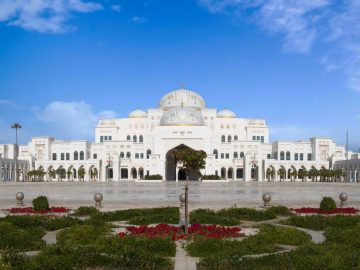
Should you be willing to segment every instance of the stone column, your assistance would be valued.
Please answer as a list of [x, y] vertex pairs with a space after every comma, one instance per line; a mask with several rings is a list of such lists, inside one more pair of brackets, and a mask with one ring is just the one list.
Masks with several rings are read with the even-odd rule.
[[249, 158], [246, 154], [244, 157], [244, 181], [249, 181], [253, 180], [251, 178], [251, 165], [248, 165], [249, 160], [248, 160]]
[[264, 170], [264, 166], [262, 165], [264, 165], [261, 161], [261, 164], [259, 161], [258, 165], [259, 163], [258, 170], [258, 180], [259, 182], [263, 182], [263, 178], [264, 176], [263, 172]]
[[178, 182], [178, 177], [179, 169], [180, 168], [176, 167], [176, 182]]

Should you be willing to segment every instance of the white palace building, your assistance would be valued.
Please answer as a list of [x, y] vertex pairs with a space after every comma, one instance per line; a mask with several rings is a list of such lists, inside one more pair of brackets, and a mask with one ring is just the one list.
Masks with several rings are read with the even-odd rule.
[[[158, 108], [132, 111], [127, 118], [100, 120], [95, 130], [95, 143], [83, 140], [63, 141], [48, 137], [35, 137], [26, 145], [19, 146], [18, 167], [20, 171], [19, 181], [28, 181], [27, 171], [32, 170], [42, 170], [46, 172], [56, 170], [62, 172], [55, 175], [45, 174], [44, 181], [79, 181], [79, 171], [85, 172], [84, 181], [110, 181], [139, 180], [148, 175], [160, 174], [164, 181], [176, 181], [185, 179], [185, 174], [175, 165], [173, 152], [187, 147], [197, 150], [204, 150], [207, 154], [206, 167], [201, 174], [217, 175], [226, 180], [241, 181], [265, 181], [266, 170], [272, 169], [276, 172], [272, 181], [280, 181], [278, 170], [283, 167], [286, 171], [286, 180], [290, 179], [290, 170], [310, 169], [314, 167], [319, 170], [323, 167], [349, 170], [351, 175], [350, 180], [354, 181], [360, 177], [360, 154], [351, 153], [351, 162], [344, 162], [346, 155], [345, 147], [337, 145], [331, 138], [315, 137], [305, 141], [269, 141], [269, 128], [264, 119], [248, 119], [237, 117], [234, 112], [227, 110], [218, 111], [212, 108], [207, 108], [204, 99], [196, 93], [182, 88], [171, 92], [162, 97]], [[0, 145], [0, 176], [2, 181], [13, 181], [15, 173], [15, 145]]]

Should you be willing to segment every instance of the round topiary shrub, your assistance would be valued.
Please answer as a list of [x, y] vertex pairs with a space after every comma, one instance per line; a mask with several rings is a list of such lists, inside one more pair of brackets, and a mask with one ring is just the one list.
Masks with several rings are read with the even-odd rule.
[[321, 202], [320, 205], [320, 209], [323, 210], [327, 210], [325, 211], [332, 210], [336, 209], [336, 204], [334, 200], [330, 197], [324, 197]]
[[44, 211], [49, 210], [49, 204], [48, 200], [46, 196], [40, 196], [36, 198], [32, 201], [33, 207], [33, 209], [36, 211]]

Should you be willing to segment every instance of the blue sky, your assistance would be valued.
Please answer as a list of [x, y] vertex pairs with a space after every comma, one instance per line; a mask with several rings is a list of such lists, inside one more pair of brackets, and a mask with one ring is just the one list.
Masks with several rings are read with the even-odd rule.
[[291, 140], [306, 139], [313, 136], [331, 136], [340, 144], [344, 144], [346, 128], [350, 130], [350, 144], [353, 149], [360, 148], [360, 1], [354, 0], [157, 0], [150, 1], [124, 0], [90, 1], [80, 0], [0, 0], [0, 143], [9, 143], [14, 141], [14, 131], [8, 127], [17, 120], [23, 124], [19, 140], [25, 144], [32, 136], [49, 135], [61, 139], [94, 139], [94, 127], [100, 117], [125, 117], [134, 109], [156, 107], [163, 94], [179, 87], [183, 81], [185, 87], [200, 93], [205, 99], [208, 106], [220, 109], [227, 108], [236, 112], [239, 117], [265, 118], [270, 126], [272, 140]]

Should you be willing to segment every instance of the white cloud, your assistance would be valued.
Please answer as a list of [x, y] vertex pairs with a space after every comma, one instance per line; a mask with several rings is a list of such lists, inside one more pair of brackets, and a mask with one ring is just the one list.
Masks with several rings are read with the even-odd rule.
[[232, 12], [237, 15], [244, 16], [243, 10], [251, 11], [252, 16], [251, 21], [254, 21], [267, 31], [271, 33], [284, 35], [284, 49], [287, 51], [293, 51], [303, 53], [307, 53], [313, 45], [317, 34], [316, 23], [319, 19], [319, 10], [329, 4], [329, 0], [269, 0], [200, 0], [201, 4], [214, 13], [227, 13]]
[[0, 99], [0, 106], [5, 106], [12, 107], [16, 109], [21, 109], [22, 107], [16, 103], [16, 102], [12, 100]]
[[135, 23], [142, 24], [140, 23], [144, 23], [148, 20], [144, 17], [142, 17], [134, 16], [133, 18], [132, 16], [132, 21]]
[[110, 118], [116, 118], [116, 113], [112, 111], [107, 111], [95, 112], [91, 105], [83, 101], [75, 102], [77, 101], [68, 102], [58, 101], [54, 101], [41, 110], [37, 109], [36, 114], [39, 120], [48, 124], [57, 131], [61, 131], [62, 136], [69, 139], [80, 138], [88, 138], [94, 135], [94, 131], [99, 119]]
[[73, 29], [73, 27], [67, 25], [66, 22], [73, 13], [87, 13], [102, 9], [102, 7], [99, 3], [93, 2], [85, 2], [82, 0], [0, 0], [0, 22], [5, 22], [9, 25], [16, 26], [29, 30], [45, 33], [61, 33]]
[[116, 12], [120, 12], [122, 8], [121, 5], [117, 4], [116, 5], [112, 5], [111, 7], [111, 11], [112, 10]]
[[266, 31], [283, 37], [283, 48], [287, 51], [303, 53], [308, 53], [317, 41], [326, 48], [319, 62], [324, 65], [325, 69], [329, 72], [342, 71], [346, 74], [348, 87], [360, 92], [360, 0], [245, 0], [198, 0], [202, 6], [206, 7], [210, 12], [229, 15], [244, 18], [250, 17], [248, 21], [257, 24]]

